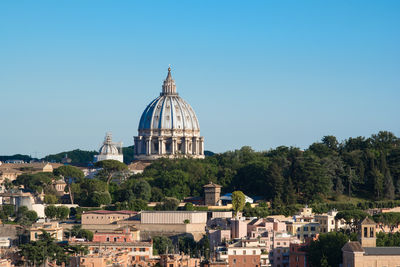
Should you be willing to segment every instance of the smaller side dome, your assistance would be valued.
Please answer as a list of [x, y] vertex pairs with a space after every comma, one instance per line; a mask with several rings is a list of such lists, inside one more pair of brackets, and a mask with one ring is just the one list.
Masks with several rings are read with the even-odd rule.
[[99, 154], [104, 155], [118, 155], [119, 153], [118, 149], [112, 141], [112, 137], [111, 133], [107, 133], [105, 138], [104, 142], [99, 151]]
[[113, 160], [117, 160], [123, 162], [122, 145], [122, 143], [113, 143], [112, 140], [112, 134], [110, 133], [106, 133], [106, 136], [102, 146], [100, 147], [99, 151], [99, 155], [94, 155], [94, 160], [95, 162], [103, 160], [109, 160], [109, 159]]

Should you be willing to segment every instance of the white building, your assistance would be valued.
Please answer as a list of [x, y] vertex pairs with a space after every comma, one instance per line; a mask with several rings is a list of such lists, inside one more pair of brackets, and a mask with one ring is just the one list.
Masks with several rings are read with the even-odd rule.
[[134, 137], [135, 146], [134, 157], [138, 160], [153, 160], [164, 157], [173, 158], [182, 156], [196, 158], [204, 158], [204, 138], [200, 136], [200, 129], [197, 117], [191, 106], [178, 95], [175, 83], [171, 75], [171, 68], [169, 68], [167, 76], [163, 84], [161, 94], [148, 105], [144, 111], [141, 117], [138, 130], [138, 136]]
[[95, 155], [94, 158], [94, 162], [96, 162], [106, 160], [116, 160], [122, 162], [123, 162], [122, 143], [122, 142], [117, 143], [113, 143], [112, 140], [112, 135], [111, 133], [107, 133], [104, 141], [99, 151], [99, 155]]

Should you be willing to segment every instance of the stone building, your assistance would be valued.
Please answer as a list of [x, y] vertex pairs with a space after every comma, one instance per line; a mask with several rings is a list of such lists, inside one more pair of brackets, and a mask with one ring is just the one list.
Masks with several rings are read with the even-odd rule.
[[204, 203], [207, 206], [216, 206], [221, 204], [220, 200], [221, 186], [212, 182], [210, 182], [210, 183], [204, 186], [203, 185], [204, 191], [204, 196], [205, 194]]
[[83, 227], [85, 225], [104, 225], [111, 224], [118, 221], [125, 220], [137, 214], [136, 212], [127, 210], [114, 211], [102, 210], [94, 210], [92, 211], [88, 211], [83, 213], [81, 218]]
[[144, 111], [141, 117], [138, 129], [138, 136], [134, 137], [134, 155], [136, 160], [154, 160], [163, 157], [173, 158], [182, 156], [196, 158], [204, 158], [204, 138], [200, 136], [200, 129], [197, 117], [191, 106], [178, 95], [175, 83], [171, 75], [171, 68], [168, 68], [168, 74], [162, 86], [162, 93], [148, 105]]

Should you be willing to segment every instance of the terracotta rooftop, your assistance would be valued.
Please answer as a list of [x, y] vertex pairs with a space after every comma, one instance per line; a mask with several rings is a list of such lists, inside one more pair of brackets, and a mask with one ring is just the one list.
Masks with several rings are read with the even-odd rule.
[[361, 246], [361, 244], [357, 241], [349, 241], [343, 246], [342, 251], [353, 252], [364, 252], [364, 250]]
[[132, 163], [128, 165], [128, 169], [131, 170], [143, 170], [150, 165], [152, 164], [150, 162], [136, 161], [137, 162], [132, 162]]
[[376, 224], [375, 221], [374, 221], [367, 216], [361, 223], [362, 224]]
[[209, 184], [202, 186], [205, 188], [218, 188], [223, 187], [217, 184], [212, 183], [214, 182], [210, 182]]
[[116, 214], [133, 215], [138, 213], [133, 211], [127, 210], [114, 211], [104, 210], [94, 210], [92, 211], [88, 211], [83, 213], [86, 214]]

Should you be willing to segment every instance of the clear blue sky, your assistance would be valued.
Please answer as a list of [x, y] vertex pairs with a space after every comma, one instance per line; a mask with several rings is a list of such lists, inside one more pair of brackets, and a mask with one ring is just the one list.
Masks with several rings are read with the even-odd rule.
[[336, 135], [340, 141], [351, 136], [368, 136], [381, 130], [390, 130], [400, 137], [400, 1], [214, 1], [65, 1], [5, 1], [0, 1], [0, 155], [20, 153], [40, 156], [78, 148], [97, 151], [106, 131], [112, 131], [115, 141], [123, 141], [125, 145], [132, 145], [141, 113], [149, 102], [158, 95], [169, 64], [171, 64], [178, 91], [183, 98], [192, 105], [199, 118], [206, 149], [221, 152], [249, 145], [258, 150], [266, 150], [280, 145], [305, 147], [325, 135]]

